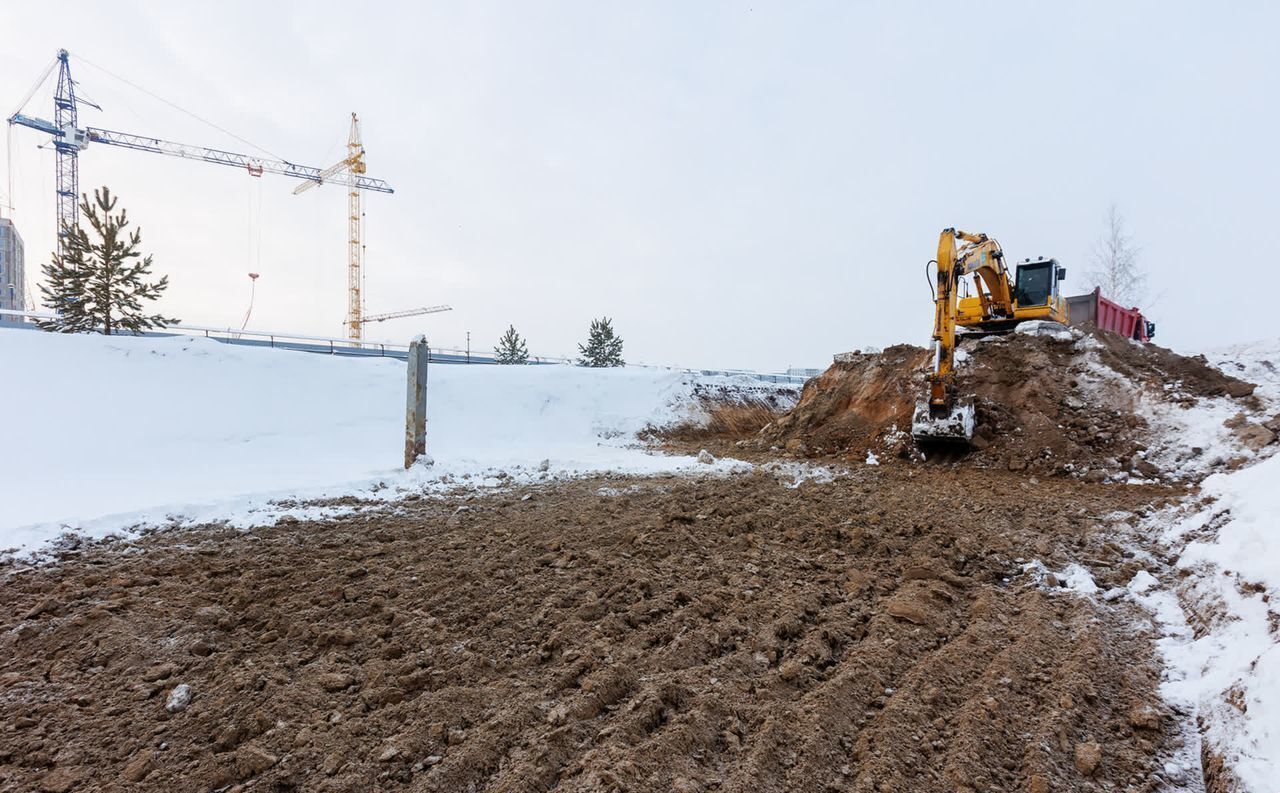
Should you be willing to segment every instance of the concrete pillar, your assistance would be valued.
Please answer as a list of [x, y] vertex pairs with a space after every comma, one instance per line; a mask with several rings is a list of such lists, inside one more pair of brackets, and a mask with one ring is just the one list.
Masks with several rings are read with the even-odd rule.
[[408, 357], [406, 428], [405, 443], [405, 469], [410, 468], [419, 457], [426, 453], [427, 374], [428, 369], [429, 349], [425, 336], [419, 335], [411, 342]]

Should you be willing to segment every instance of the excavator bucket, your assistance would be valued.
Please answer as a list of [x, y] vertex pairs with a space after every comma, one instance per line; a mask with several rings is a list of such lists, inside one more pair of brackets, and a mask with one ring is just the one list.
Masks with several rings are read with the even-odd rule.
[[912, 434], [918, 446], [959, 445], [968, 446], [973, 436], [975, 424], [975, 413], [972, 399], [956, 399], [950, 409], [933, 407], [926, 399], [917, 403], [912, 422]]

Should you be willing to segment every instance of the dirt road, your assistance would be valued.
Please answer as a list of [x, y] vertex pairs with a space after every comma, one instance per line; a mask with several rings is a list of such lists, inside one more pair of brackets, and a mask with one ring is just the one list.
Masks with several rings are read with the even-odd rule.
[[888, 466], [860, 468], [831, 482], [792, 483], [767, 472], [707, 480], [596, 478], [490, 495], [418, 501], [325, 524], [294, 523], [248, 532], [212, 528], [154, 533], [138, 541], [70, 550], [49, 565], [2, 567], [0, 787], [6, 790], [333, 790], [1017, 791], [1156, 790], [1177, 739], [1154, 691], [1159, 675], [1136, 606], [1081, 598], [1025, 565], [1037, 560], [1053, 571], [1075, 562], [1088, 566], [1102, 589], [1123, 584], [1142, 564], [1108, 540], [1107, 520], [1170, 497], [1165, 488], [1056, 481], [1052, 490], [1022, 474]]

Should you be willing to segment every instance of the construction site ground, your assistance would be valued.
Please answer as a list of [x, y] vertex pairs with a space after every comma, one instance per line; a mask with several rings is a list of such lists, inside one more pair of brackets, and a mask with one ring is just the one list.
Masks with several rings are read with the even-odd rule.
[[1116, 541], [1116, 525], [1179, 494], [1179, 488], [1156, 484], [1118, 486], [1060, 477], [1050, 489], [1031, 472], [900, 464], [852, 467], [829, 477], [789, 463], [725, 477], [596, 477], [404, 502], [328, 522], [296, 522], [246, 531], [215, 526], [154, 532], [138, 538], [63, 548], [43, 564], [5, 563], [0, 608], [0, 790], [525, 791], [1142, 791], [1179, 789], [1183, 720], [1161, 703], [1148, 619], [1131, 601], [1079, 598], [1051, 571], [1086, 565], [1101, 589], [1123, 585], [1144, 563]]

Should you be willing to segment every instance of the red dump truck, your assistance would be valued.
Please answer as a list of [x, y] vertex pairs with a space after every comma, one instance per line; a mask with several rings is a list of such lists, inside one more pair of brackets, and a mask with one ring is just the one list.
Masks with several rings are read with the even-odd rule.
[[1125, 308], [1101, 295], [1100, 288], [1095, 288], [1092, 292], [1067, 298], [1069, 317], [1071, 325], [1089, 326], [1112, 332], [1140, 342], [1148, 342], [1155, 334], [1155, 325], [1146, 319], [1138, 308]]

